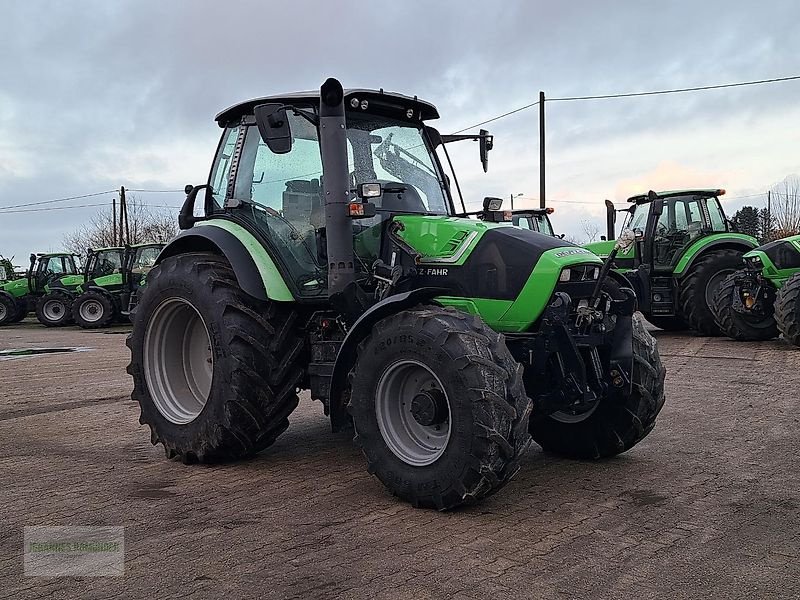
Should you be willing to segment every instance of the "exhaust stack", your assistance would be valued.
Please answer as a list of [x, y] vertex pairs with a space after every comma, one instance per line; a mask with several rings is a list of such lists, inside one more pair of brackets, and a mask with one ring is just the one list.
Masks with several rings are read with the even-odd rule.
[[606, 199], [605, 203], [607, 214], [607, 233], [606, 240], [615, 240], [615, 230], [616, 212], [614, 204], [610, 200]]
[[340, 293], [355, 280], [354, 271], [354, 258], [352, 225], [346, 209], [350, 197], [349, 176], [347, 161], [346, 126], [343, 89], [341, 83], [333, 78], [328, 78], [320, 88], [319, 131], [320, 135], [320, 147], [323, 170], [323, 185], [325, 212], [328, 277], [328, 293], [329, 297]]

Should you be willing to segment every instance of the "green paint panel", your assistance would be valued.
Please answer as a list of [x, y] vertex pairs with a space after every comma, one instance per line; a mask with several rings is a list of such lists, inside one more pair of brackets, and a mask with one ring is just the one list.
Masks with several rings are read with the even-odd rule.
[[679, 276], [685, 271], [689, 264], [695, 257], [706, 249], [710, 244], [722, 241], [729, 242], [752, 248], [758, 245], [757, 239], [747, 235], [735, 233], [718, 233], [705, 236], [692, 243], [683, 253], [681, 258], [674, 269], [674, 275]]
[[16, 298], [18, 298], [26, 295], [30, 292], [27, 278], [24, 277], [19, 279], [13, 280], [0, 285], [0, 290], [7, 292]]
[[490, 223], [471, 219], [445, 216], [413, 215], [402, 215], [394, 217], [396, 222], [402, 223], [403, 229], [397, 235], [421, 254], [427, 259], [432, 259], [443, 264], [457, 266], [463, 264], [484, 233], [490, 229], [500, 227], [513, 227], [512, 223]]
[[[595, 254], [602, 258], [608, 257], [617, 241], [611, 240], [607, 241], [601, 241], [584, 244], [583, 247], [591, 251]], [[635, 243], [627, 251], [618, 253], [617, 257], [621, 259], [634, 259], [636, 255], [635, 248]]]
[[450, 306], [458, 309], [470, 314], [479, 315], [484, 322], [494, 329], [500, 330], [500, 324], [502, 316], [506, 313], [513, 303], [512, 301], [505, 300], [474, 298], [442, 297], [435, 298], [435, 300], [445, 306]]
[[265, 287], [266, 293], [271, 300], [288, 302], [295, 300], [282, 277], [277, 267], [265, 248], [260, 244], [256, 238], [243, 227], [235, 223], [221, 219], [215, 219], [198, 223], [194, 226], [217, 227], [234, 235], [244, 246], [250, 254], [258, 269]]
[[[750, 258], [759, 257], [763, 266], [762, 271], [762, 275], [773, 283], [776, 288], [781, 288], [788, 278], [800, 271], [800, 269], [794, 268], [782, 269], [778, 269], [766, 253], [759, 247], [744, 254], [744, 258]], [[800, 252], [800, 235], [796, 235], [781, 239], [790, 243]]]

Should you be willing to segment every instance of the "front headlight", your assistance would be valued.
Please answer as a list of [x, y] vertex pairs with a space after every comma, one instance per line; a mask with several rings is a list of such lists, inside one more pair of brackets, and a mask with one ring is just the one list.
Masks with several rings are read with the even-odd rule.
[[758, 255], [753, 257], [749, 257], [745, 259], [747, 261], [748, 265], [754, 268], [760, 269], [764, 266], [761, 259]]
[[566, 282], [570, 281], [571, 275], [571, 270], [568, 268], [566, 268], [561, 271], [559, 278], [559, 282]]

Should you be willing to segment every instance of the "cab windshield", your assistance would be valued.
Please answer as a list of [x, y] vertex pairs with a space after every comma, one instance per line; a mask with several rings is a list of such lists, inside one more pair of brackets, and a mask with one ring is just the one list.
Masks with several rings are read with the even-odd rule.
[[[273, 153], [263, 141], [256, 125], [242, 125], [225, 130], [210, 178], [214, 202], [250, 221], [273, 243], [289, 270], [301, 294], [316, 295], [323, 293], [326, 281], [323, 238], [321, 232], [325, 225], [321, 155], [317, 128], [302, 116], [286, 111], [292, 135], [292, 150], [283, 154]], [[377, 232], [363, 238], [371, 238], [360, 244], [358, 234], [367, 230], [380, 230], [379, 223], [391, 213], [449, 214], [451, 205], [438, 164], [419, 125], [361, 113], [347, 114], [347, 146], [351, 188], [365, 182], [382, 182], [384, 186], [401, 190], [375, 199], [378, 215], [373, 218], [354, 222], [356, 256], [362, 264], [372, 264]], [[234, 176], [231, 172], [235, 141], [243, 135], [243, 144]]]

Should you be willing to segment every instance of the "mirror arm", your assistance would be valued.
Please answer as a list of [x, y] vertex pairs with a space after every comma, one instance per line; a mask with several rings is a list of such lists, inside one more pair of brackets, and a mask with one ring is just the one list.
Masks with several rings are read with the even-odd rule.
[[210, 190], [211, 186], [206, 184], [195, 186], [186, 186], [187, 196], [179, 212], [178, 220], [179, 228], [182, 230], [190, 229], [197, 222], [205, 219], [207, 217], [194, 217], [194, 208], [197, 194], [204, 189]]

